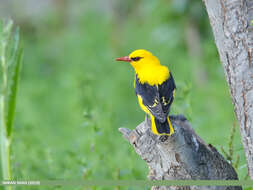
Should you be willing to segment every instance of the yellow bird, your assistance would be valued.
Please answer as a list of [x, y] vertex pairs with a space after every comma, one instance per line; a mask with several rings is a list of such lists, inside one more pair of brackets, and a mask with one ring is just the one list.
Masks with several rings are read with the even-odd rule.
[[176, 87], [172, 74], [166, 66], [161, 65], [159, 59], [150, 52], [143, 49], [133, 51], [129, 56], [120, 57], [115, 60], [119, 61], [130, 62], [134, 69], [136, 74], [135, 79], [135, 89], [139, 104], [142, 109], [145, 112], [150, 115], [152, 123], [152, 132], [157, 135], [170, 135], [174, 133], [174, 130], [171, 124], [170, 120], [168, 116], [170, 109], [170, 107], [173, 101]]

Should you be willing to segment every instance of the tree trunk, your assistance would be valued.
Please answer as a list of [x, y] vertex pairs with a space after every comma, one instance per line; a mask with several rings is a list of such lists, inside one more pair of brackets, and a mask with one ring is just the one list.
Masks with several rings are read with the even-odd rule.
[[[147, 119], [132, 131], [123, 127], [119, 129], [123, 135], [133, 146], [135, 150], [147, 164], [149, 167], [149, 173], [148, 178], [151, 180], [178, 180], [182, 179], [217, 180], [229, 180], [238, 179], [235, 171], [231, 165], [223, 158], [213, 146], [205, 144], [205, 143], [200, 137], [196, 135], [189, 122], [183, 117], [185, 116], [171, 116], [171, 121], [176, 133], [170, 136], [159, 136], [155, 135], [151, 132], [150, 121], [151, 120]], [[232, 190], [241, 189], [241, 187], [210, 186], [206, 187], [195, 186], [187, 187], [170, 187], [161, 186], [157, 187], [152, 187], [152, 190], [164, 190], [171, 189], [176, 190], [180, 189], [185, 190]]]
[[206, 6], [218, 50], [225, 72], [227, 81], [229, 86], [234, 106], [236, 116], [239, 122], [242, 140], [248, 164], [249, 174], [253, 180], [253, 21], [253, 0], [203, 0]]

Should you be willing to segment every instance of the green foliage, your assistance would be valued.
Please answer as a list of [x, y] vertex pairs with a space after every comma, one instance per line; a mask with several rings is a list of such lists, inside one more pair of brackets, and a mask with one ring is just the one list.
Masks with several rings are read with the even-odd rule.
[[[11, 145], [11, 135], [14, 118], [15, 109], [16, 105], [16, 99], [20, 69], [22, 55], [22, 51], [18, 48], [19, 44], [19, 34], [17, 30], [13, 36], [13, 24], [12, 20], [8, 20], [1, 22], [0, 33], [0, 53], [1, 71], [1, 75], [2, 81], [1, 79], [0, 105], [1, 109], [0, 116], [1, 123], [0, 127], [1, 131], [0, 130], [1, 135], [0, 139], [1, 145], [1, 161], [2, 175], [2, 179], [8, 180], [12, 180], [11, 163], [11, 157], [10, 153]], [[9, 186], [5, 189], [11, 190], [13, 187]]]
[[11, 74], [9, 85], [9, 89], [7, 99], [7, 115], [6, 120], [7, 132], [7, 136], [10, 137], [12, 130], [14, 120], [14, 116], [16, 108], [16, 101], [18, 85], [20, 72], [22, 60], [23, 51], [22, 48], [19, 47], [19, 32], [17, 29], [14, 38], [14, 46], [13, 50], [12, 57], [10, 60], [10, 62], [9, 66], [13, 66], [13, 70]]
[[240, 157], [237, 153], [236, 157], [234, 157], [234, 152], [235, 152], [233, 144], [234, 143], [234, 139], [236, 130], [236, 123], [234, 123], [230, 133], [228, 145], [228, 152], [222, 147], [224, 146], [221, 146], [221, 150], [227, 160], [232, 164], [235, 169], [238, 169], [239, 161], [240, 161]]
[[2, 77], [2, 86], [1, 90], [4, 101], [4, 112], [3, 114], [6, 127], [7, 137], [10, 137], [13, 124], [16, 104], [16, 99], [18, 83], [19, 76], [22, 59], [22, 50], [19, 46], [19, 31], [17, 28], [14, 34], [12, 31], [13, 29], [13, 24], [12, 20], [7, 20], [9, 21], [1, 22], [1, 31], [0, 35], [1, 49], [1, 53]]

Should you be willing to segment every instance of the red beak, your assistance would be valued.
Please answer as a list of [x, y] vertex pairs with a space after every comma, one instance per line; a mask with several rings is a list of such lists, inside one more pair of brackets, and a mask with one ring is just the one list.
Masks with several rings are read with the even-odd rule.
[[127, 56], [123, 56], [125, 57], [116, 58], [116, 61], [122, 61], [127, 62], [131, 62], [131, 59]]

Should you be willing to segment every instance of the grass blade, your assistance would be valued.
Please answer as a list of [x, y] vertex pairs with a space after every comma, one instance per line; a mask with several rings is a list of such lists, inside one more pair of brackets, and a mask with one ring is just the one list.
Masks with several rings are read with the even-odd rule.
[[16, 100], [18, 85], [20, 72], [21, 68], [23, 53], [23, 49], [21, 48], [19, 48], [17, 53], [16, 60], [15, 62], [14, 60], [14, 69], [11, 77], [10, 82], [9, 92], [7, 100], [7, 108], [6, 123], [7, 133], [7, 137], [10, 137], [11, 135], [13, 124], [16, 107]]
[[19, 28], [17, 28], [14, 33], [13, 36], [11, 49], [10, 50], [11, 54], [9, 59], [8, 60], [8, 67], [9, 67], [14, 64], [14, 63], [17, 59], [17, 55], [19, 46]]

